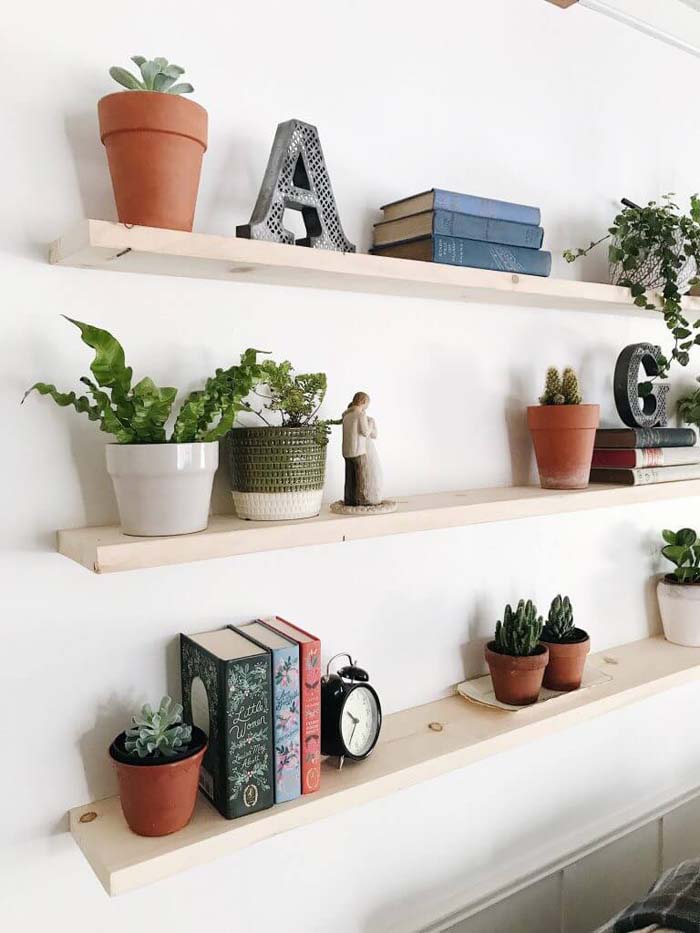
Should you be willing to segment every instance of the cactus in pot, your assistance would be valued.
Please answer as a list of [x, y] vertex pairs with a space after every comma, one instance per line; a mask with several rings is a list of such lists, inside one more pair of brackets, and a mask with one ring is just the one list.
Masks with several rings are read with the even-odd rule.
[[164, 696], [155, 710], [147, 703], [132, 718], [129, 727], [115, 738], [110, 747], [109, 752], [117, 772], [122, 809], [128, 825], [137, 834], [147, 836], [167, 835], [184, 827], [191, 818], [195, 804], [202, 760], [207, 746], [207, 736], [203, 731], [182, 721], [183, 708], [168, 696]]
[[503, 620], [497, 622], [494, 639], [486, 646], [485, 653], [497, 699], [506, 705], [519, 706], [535, 703], [538, 697], [548, 657], [548, 650], [540, 641], [544, 623], [533, 601], [520, 599], [514, 611], [510, 605], [505, 606]]
[[552, 601], [546, 622], [540, 639], [549, 649], [549, 658], [543, 681], [545, 688], [560, 691], [570, 691], [580, 688], [587, 654], [590, 650], [590, 639], [587, 633], [574, 625], [574, 614], [572, 605], [568, 596], [557, 595]]

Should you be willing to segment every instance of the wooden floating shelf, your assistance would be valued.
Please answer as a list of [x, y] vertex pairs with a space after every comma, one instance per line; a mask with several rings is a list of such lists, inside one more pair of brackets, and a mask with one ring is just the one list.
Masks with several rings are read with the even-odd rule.
[[[364, 254], [334, 252], [238, 238], [144, 227], [131, 227], [108, 221], [84, 220], [74, 229], [53, 243], [50, 250], [50, 263], [75, 267], [241, 281], [286, 286], [310, 287], [390, 295], [545, 308], [573, 309], [653, 317], [656, 313], [637, 308], [630, 297], [629, 290], [618, 286], [489, 271]], [[684, 299], [687, 311], [700, 313], [700, 299]]]
[[[481, 707], [455, 696], [386, 716], [378, 745], [370, 758], [360, 764], [349, 763], [339, 772], [329, 760], [323, 762], [321, 791], [235, 821], [227, 821], [200, 795], [191, 824], [174, 835], [157, 838], [136, 837], [126, 826], [117, 796], [70, 810], [70, 831], [109, 895], [121, 894], [233, 852], [270, 837], [382, 797], [587, 720], [684, 683], [700, 679], [700, 649], [679, 647], [657, 636], [592, 655], [592, 661], [612, 676], [611, 682], [562, 696], [513, 713]], [[440, 723], [442, 731], [433, 731], [429, 724]]]
[[58, 531], [58, 551], [96, 573], [107, 573], [229, 557], [243, 554], [305, 546], [337, 543], [400, 534], [658, 501], [700, 495], [700, 479], [648, 486], [593, 485], [584, 490], [566, 491], [544, 490], [539, 487], [498, 487], [414, 496], [400, 499], [397, 512], [381, 515], [351, 516], [333, 514], [326, 505], [318, 518], [283, 522], [250, 522], [231, 516], [213, 516], [206, 531], [187, 535], [154, 538], [125, 536], [116, 525]]

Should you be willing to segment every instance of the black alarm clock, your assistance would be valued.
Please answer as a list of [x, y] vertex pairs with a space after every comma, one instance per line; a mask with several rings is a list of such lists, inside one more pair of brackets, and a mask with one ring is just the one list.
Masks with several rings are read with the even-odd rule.
[[[321, 679], [321, 751], [323, 755], [337, 757], [339, 770], [346, 758], [356, 761], [364, 760], [376, 745], [381, 730], [382, 714], [379, 698], [373, 687], [368, 684], [369, 676], [366, 671], [358, 667], [348, 653], [336, 654], [328, 663], [326, 675]], [[329, 669], [334, 660], [340, 657], [346, 657], [350, 663], [332, 674]]]

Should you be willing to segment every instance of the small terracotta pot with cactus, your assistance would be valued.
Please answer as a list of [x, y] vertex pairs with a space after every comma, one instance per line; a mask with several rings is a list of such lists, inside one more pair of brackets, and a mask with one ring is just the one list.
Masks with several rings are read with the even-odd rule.
[[529, 705], [537, 701], [542, 684], [544, 672], [549, 656], [548, 648], [540, 642], [543, 626], [542, 616], [538, 616], [535, 604], [530, 599], [526, 602], [521, 599], [514, 611], [509, 604], [505, 608], [503, 620], [497, 622], [494, 639], [485, 647], [485, 656], [490, 672], [496, 698], [499, 702], [513, 706]]
[[550, 367], [547, 372], [544, 394], [540, 397], [540, 405], [527, 407], [528, 425], [534, 445], [541, 486], [548, 489], [578, 489], [588, 487], [596, 431], [599, 421], [600, 405], [583, 403], [576, 374], [570, 367], [565, 368], [562, 374], [554, 367]]
[[549, 660], [545, 671], [543, 684], [546, 688], [557, 691], [573, 691], [580, 687], [587, 655], [590, 650], [590, 638], [586, 632], [574, 626], [573, 608], [568, 596], [557, 595], [552, 602], [540, 641], [549, 649]]

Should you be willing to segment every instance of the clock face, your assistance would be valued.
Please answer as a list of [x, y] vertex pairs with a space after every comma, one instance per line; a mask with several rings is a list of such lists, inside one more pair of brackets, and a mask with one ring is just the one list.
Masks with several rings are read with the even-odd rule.
[[352, 755], [359, 758], [367, 754], [371, 749], [378, 734], [380, 726], [380, 715], [374, 694], [364, 686], [357, 686], [349, 694], [343, 706], [341, 721], [341, 729], [343, 742], [348, 752]]

